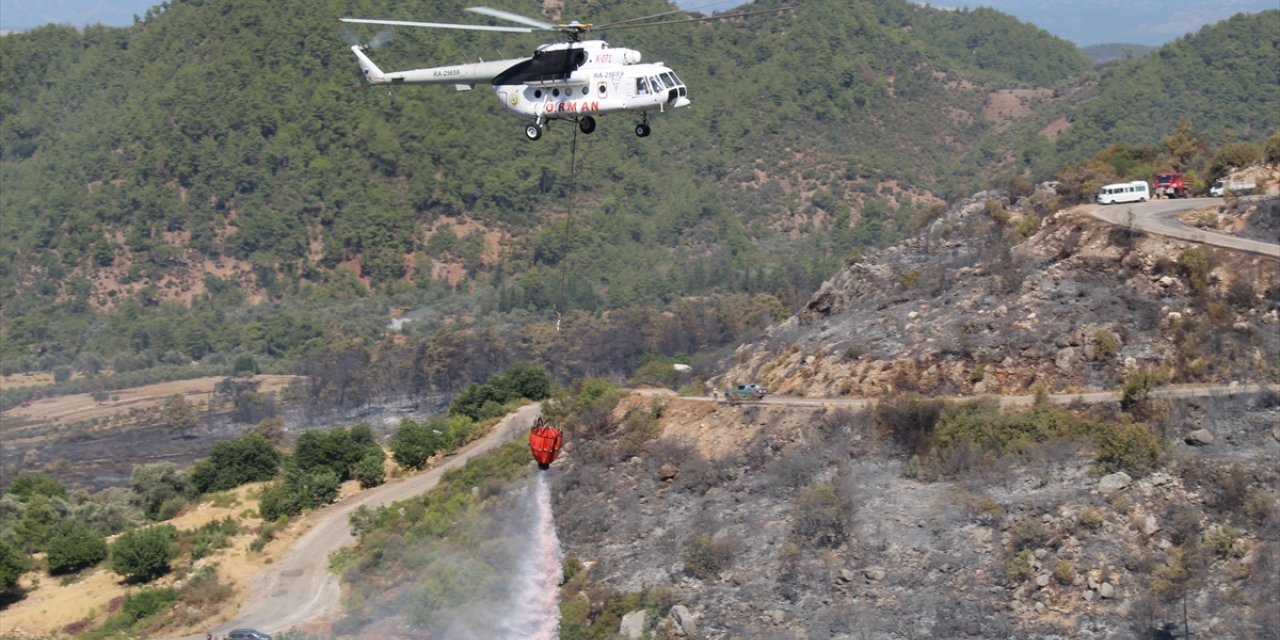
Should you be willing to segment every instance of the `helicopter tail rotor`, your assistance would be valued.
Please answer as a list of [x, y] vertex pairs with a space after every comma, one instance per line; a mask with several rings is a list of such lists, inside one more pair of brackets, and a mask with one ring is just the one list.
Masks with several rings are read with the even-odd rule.
[[389, 44], [394, 40], [394, 33], [390, 25], [385, 26], [366, 42], [361, 42], [358, 36], [348, 27], [346, 23], [340, 25], [338, 32], [339, 35], [349, 46], [358, 47], [366, 53], [372, 50], [380, 48]]
[[381, 70], [366, 54], [366, 48], [362, 45], [357, 44], [351, 46], [351, 50], [356, 57], [363, 76], [371, 84], [385, 84], [389, 82], [385, 75]]

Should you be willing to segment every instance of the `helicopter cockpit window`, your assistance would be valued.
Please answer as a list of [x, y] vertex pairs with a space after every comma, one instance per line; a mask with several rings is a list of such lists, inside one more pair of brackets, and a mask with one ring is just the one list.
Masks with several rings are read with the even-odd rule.
[[667, 86], [669, 88], [673, 88], [679, 85], [679, 81], [675, 78], [673, 73], [669, 72], [665, 72], [660, 76]]
[[655, 76], [650, 78], [650, 82], [652, 89], [656, 92], [661, 91], [665, 88], [661, 80]]
[[641, 77], [636, 79], [636, 91], [637, 95], [643, 95], [649, 93], [647, 78]]

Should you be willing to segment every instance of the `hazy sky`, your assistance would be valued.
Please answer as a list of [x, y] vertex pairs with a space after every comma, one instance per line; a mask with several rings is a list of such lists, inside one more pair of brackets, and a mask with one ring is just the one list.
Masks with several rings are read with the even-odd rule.
[[[938, 0], [927, 4], [940, 7], [993, 7], [1080, 45], [1118, 42], [1159, 45], [1241, 12], [1255, 12], [1277, 7], [1277, 0], [1129, 0], [1123, 3], [1112, 0], [985, 0], [978, 2], [959, 0]], [[121, 26], [131, 24], [134, 15], [141, 15], [157, 2], [151, 0], [0, 0], [0, 29], [24, 29], [51, 22], [68, 23], [77, 26], [93, 23]], [[400, 15], [377, 17], [447, 21], [448, 16], [423, 16]], [[677, 0], [678, 5], [685, 7], [707, 5], [709, 0]], [[739, 4], [741, 0], [728, 0], [711, 8], [721, 9]]]

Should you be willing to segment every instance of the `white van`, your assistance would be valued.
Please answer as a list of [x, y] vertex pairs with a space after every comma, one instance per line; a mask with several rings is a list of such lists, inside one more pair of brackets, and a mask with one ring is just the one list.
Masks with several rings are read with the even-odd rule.
[[1149, 186], [1147, 182], [1139, 180], [1125, 183], [1119, 183], [1106, 185], [1101, 188], [1097, 196], [1097, 202], [1104, 205], [1113, 203], [1142, 202], [1149, 200], [1150, 196]]

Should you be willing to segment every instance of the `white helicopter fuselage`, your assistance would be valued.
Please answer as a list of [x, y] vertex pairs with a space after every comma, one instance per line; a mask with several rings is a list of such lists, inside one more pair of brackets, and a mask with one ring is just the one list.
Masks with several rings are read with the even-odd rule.
[[[459, 90], [469, 90], [479, 83], [492, 83], [494, 94], [508, 112], [531, 119], [539, 132], [547, 121], [561, 119], [580, 121], [598, 115], [629, 112], [639, 113], [645, 120], [637, 128], [637, 135], [648, 135], [647, 114], [684, 107], [690, 104], [686, 87], [669, 67], [661, 63], [641, 63], [638, 50], [612, 47], [602, 40], [584, 41], [543, 45], [531, 57], [384, 73], [368, 58], [361, 46], [352, 47], [367, 80], [373, 84], [452, 84]], [[528, 136], [536, 139], [535, 131], [529, 129]]]

